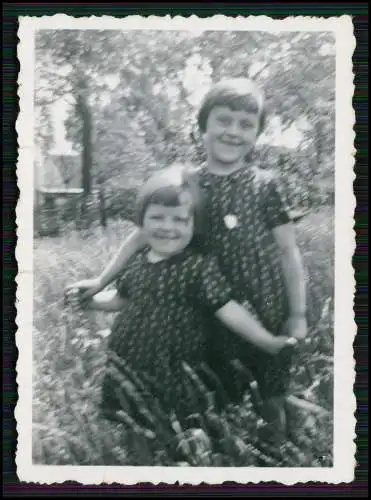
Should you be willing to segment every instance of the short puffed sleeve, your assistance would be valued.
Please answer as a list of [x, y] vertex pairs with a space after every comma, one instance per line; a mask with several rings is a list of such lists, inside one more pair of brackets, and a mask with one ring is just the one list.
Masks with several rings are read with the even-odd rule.
[[281, 186], [276, 177], [270, 176], [262, 185], [261, 197], [262, 209], [265, 215], [268, 228], [273, 229], [276, 227], [287, 224], [292, 221], [289, 208], [287, 204], [283, 186]]
[[193, 295], [193, 299], [197, 304], [201, 304], [213, 312], [216, 312], [233, 299], [233, 290], [224, 276], [221, 272], [216, 258], [209, 256], [204, 256], [198, 260], [197, 265], [193, 274], [193, 280], [191, 289]]

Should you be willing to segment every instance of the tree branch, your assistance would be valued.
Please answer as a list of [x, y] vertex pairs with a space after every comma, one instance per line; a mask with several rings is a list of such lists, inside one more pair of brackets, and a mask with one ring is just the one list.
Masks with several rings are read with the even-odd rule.
[[66, 81], [72, 84], [76, 83], [75, 82], [74, 78], [68, 75], [62, 75], [52, 70], [51, 70], [44, 67], [40, 69], [41, 74], [42, 73], [44, 73], [44, 75], [51, 76], [55, 77], [64, 81]]
[[35, 100], [35, 104], [41, 106], [48, 105], [52, 105], [54, 104], [62, 98], [64, 98], [68, 104], [73, 105], [75, 105], [75, 101], [73, 102], [68, 99], [66, 99], [67, 96], [72, 98], [75, 99], [73, 95], [69, 92], [63, 92], [50, 98], [44, 98], [38, 99], [36, 96]]

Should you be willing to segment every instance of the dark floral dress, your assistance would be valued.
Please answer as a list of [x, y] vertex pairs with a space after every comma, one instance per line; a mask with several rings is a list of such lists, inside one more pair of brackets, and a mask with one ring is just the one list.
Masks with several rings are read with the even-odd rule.
[[[117, 282], [117, 290], [121, 296], [129, 300], [115, 320], [109, 344], [109, 350], [124, 361], [132, 373], [136, 374], [159, 401], [166, 414], [174, 410], [180, 419], [192, 412], [192, 402], [184, 384], [185, 379], [182, 364], [184, 362], [197, 372], [200, 364], [205, 359], [206, 339], [205, 321], [230, 300], [231, 290], [218, 268], [216, 259], [203, 257], [195, 253], [194, 248], [190, 247], [181, 254], [156, 263], [150, 263], [147, 259], [148, 248], [135, 255]], [[114, 411], [122, 409], [122, 402], [117, 395], [118, 384], [107, 371], [103, 384], [101, 407], [105, 410]], [[114, 365], [120, 369], [119, 364]]]
[[[217, 257], [221, 271], [233, 289], [234, 296], [250, 310], [270, 332], [276, 335], [282, 334], [282, 327], [289, 314], [288, 301], [279, 250], [274, 238], [272, 230], [276, 227], [288, 223], [290, 218], [279, 189], [271, 173], [251, 166], [247, 167], [227, 176], [216, 176], [203, 169], [197, 174], [205, 194], [206, 234], [206, 250]], [[290, 359], [266, 355], [219, 325], [215, 323], [211, 328], [213, 336], [209, 346], [209, 363], [233, 400], [239, 400], [246, 389], [246, 380], [231, 367], [231, 360], [238, 359], [248, 366], [259, 383], [263, 397], [279, 395], [286, 390], [289, 379]]]

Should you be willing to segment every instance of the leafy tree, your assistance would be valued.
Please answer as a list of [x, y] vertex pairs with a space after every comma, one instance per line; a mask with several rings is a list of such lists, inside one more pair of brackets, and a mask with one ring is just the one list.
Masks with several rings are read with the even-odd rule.
[[[198, 34], [176, 31], [150, 31], [125, 32], [113, 30], [43, 30], [38, 33], [36, 45], [39, 77], [36, 92], [37, 110], [44, 110], [57, 99], [64, 98], [72, 105], [66, 122], [67, 138], [72, 141], [76, 150], [85, 151], [84, 158], [92, 164], [91, 181], [84, 187], [89, 190], [90, 182], [101, 184], [113, 191], [120, 187], [133, 187], [152, 171], [176, 159], [202, 161], [202, 151], [195, 133], [195, 115], [200, 98], [210, 82], [223, 77], [250, 76], [263, 86], [266, 93], [270, 119], [264, 151], [266, 165], [282, 169], [283, 181], [310, 197], [310, 203], [314, 202], [323, 185], [333, 187], [335, 88], [334, 41], [330, 33], [290, 32], [286, 33], [244, 32], [205, 32]], [[274, 148], [269, 147], [271, 134], [278, 126], [283, 133], [294, 126], [300, 130], [301, 138], [290, 150], [279, 144]], [[89, 116], [93, 148], [82, 148], [87, 139], [87, 128], [83, 127], [84, 117]], [[82, 113], [80, 88], [84, 84], [85, 111], [89, 114]], [[36, 132], [39, 139], [47, 148], [40, 125]], [[47, 114], [40, 111], [45, 121]]]

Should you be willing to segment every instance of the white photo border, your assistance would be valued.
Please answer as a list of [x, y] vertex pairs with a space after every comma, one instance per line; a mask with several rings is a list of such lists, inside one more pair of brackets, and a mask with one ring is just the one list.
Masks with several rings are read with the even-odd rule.
[[[355, 424], [356, 399], [354, 394], [355, 368], [353, 344], [357, 331], [353, 310], [355, 289], [355, 281], [352, 260], [355, 251], [354, 214], [356, 201], [353, 190], [355, 156], [354, 141], [355, 112], [352, 105], [354, 90], [354, 79], [352, 59], [356, 44], [351, 17], [346, 15], [328, 18], [295, 16], [280, 20], [265, 16], [229, 17], [218, 15], [207, 18], [172, 16], [154, 16], [142, 17], [138, 15], [119, 18], [108, 16], [75, 18], [62, 13], [50, 16], [19, 18], [19, 32], [18, 57], [20, 64], [18, 90], [20, 110], [16, 124], [19, 153], [17, 168], [18, 185], [20, 193], [16, 211], [17, 234], [16, 257], [18, 265], [17, 292], [16, 343], [19, 353], [16, 369], [19, 399], [15, 411], [18, 436], [16, 455], [17, 476], [21, 482], [51, 484], [72, 481], [91, 485], [117, 483], [125, 485], [134, 485], [140, 483], [193, 485], [206, 484], [217, 485], [226, 482], [253, 484], [272, 481], [287, 485], [310, 482], [338, 484], [352, 482], [354, 478], [356, 444]], [[40, 29], [110, 29], [127, 30], [216, 30], [303, 31], [332, 31], [336, 37], [336, 126], [335, 161], [335, 279], [334, 412], [334, 463], [332, 468], [282, 468], [156, 467], [74, 466], [50, 466], [32, 465], [32, 341], [31, 336], [33, 320], [33, 179], [34, 131], [34, 92], [35, 32]]]

